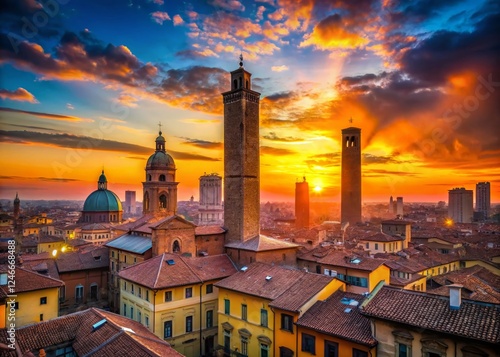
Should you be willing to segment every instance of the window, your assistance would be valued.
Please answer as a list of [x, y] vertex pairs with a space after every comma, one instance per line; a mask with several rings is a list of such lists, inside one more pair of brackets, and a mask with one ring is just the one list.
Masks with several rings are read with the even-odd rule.
[[141, 323], [142, 323], [142, 314], [140, 310], [138, 310], [137, 313], [137, 321]]
[[149, 317], [147, 316], [145, 316], [145, 326], [149, 328]]
[[206, 327], [209, 328], [213, 327], [213, 310], [207, 310], [206, 313]]
[[261, 343], [260, 346], [260, 357], [268, 357], [269, 355], [269, 346], [265, 344]]
[[124, 288], [123, 288], [125, 292], [127, 289], [127, 283], [128, 282], [124, 281]]
[[193, 330], [193, 316], [187, 316], [186, 319], [186, 332], [192, 332]]
[[364, 287], [368, 287], [368, 282], [367, 278], [363, 278], [352, 276], [347, 276], [346, 278], [346, 282], [352, 285], [357, 286]]
[[111, 253], [113, 259], [115, 256], [115, 252], [113, 251]]
[[240, 311], [242, 311], [241, 316], [242, 314], [242, 320], [246, 321], [247, 319], [247, 306], [246, 304], [242, 304], [241, 306], [242, 310]]
[[171, 338], [172, 336], [172, 321], [170, 320], [164, 322], [164, 338]]
[[214, 293], [213, 292], [213, 284], [208, 284], [206, 287], [206, 294]]
[[142, 296], [142, 289], [140, 286], [138, 289], [138, 297], [141, 298]]
[[378, 250], [378, 243], [373, 244], [375, 245], [375, 250]]
[[98, 285], [96, 283], [92, 283], [90, 287], [90, 296], [91, 300], [97, 300], [98, 296]]
[[231, 353], [230, 352], [230, 342], [231, 336], [230, 331], [226, 330], [224, 330], [224, 352], [227, 354]]
[[66, 347], [62, 347], [57, 349], [55, 353], [55, 356], [58, 357], [75, 357], [77, 356], [72, 346], [68, 346]]
[[84, 291], [84, 287], [81, 285], [77, 285], [75, 289], [75, 299], [77, 303], [79, 303], [83, 301]]
[[130, 318], [133, 319], [134, 317], [134, 308], [132, 307], [130, 307]]
[[412, 355], [411, 345], [414, 338], [408, 331], [404, 330], [396, 330], [391, 333], [394, 335], [395, 347], [395, 357], [411, 357]]
[[40, 314], [39, 317], [39, 321], [43, 321], [43, 314]]
[[368, 353], [364, 351], [356, 349], [357, 348], [353, 348], [353, 357], [368, 357]]
[[286, 347], [282, 346], [280, 346], [279, 349], [280, 350], [279, 357], [292, 357], [294, 356], [294, 352], [290, 349]]
[[268, 314], [266, 309], [261, 309], [261, 326], [266, 327], [268, 327]]
[[228, 299], [224, 299], [224, 313], [227, 315], [231, 314], [230, 313], [230, 300]]
[[338, 357], [338, 343], [337, 343], [330, 341], [325, 340], [325, 347], [324, 356], [327, 357]]
[[244, 337], [242, 337], [241, 340], [241, 354], [244, 356], [248, 356], [248, 338]]
[[127, 306], [124, 302], [124, 307], [123, 312], [124, 316], [127, 316], [126, 311], [127, 313]]
[[409, 346], [404, 344], [398, 343], [397, 346], [397, 357], [409, 357], [409, 350], [410, 350]]
[[134, 284], [131, 284], [131, 293], [134, 294]]
[[281, 329], [284, 330], [291, 332], [293, 332], [293, 317], [290, 315], [285, 314], [281, 314]]
[[172, 291], [166, 291], [165, 294], [165, 302], [173, 301], [172, 300]]
[[193, 296], [192, 291], [192, 287], [188, 287], [190, 288], [186, 288], [185, 291], [185, 297], [187, 298], [191, 298]]
[[115, 269], [115, 263], [113, 260], [111, 263], [111, 271], [114, 271]]
[[311, 335], [303, 333], [302, 334], [302, 351], [312, 353], [310, 354], [315, 354], [315, 337]]
[[19, 308], [19, 302], [15, 302], [14, 305], [15, 310], [18, 310]]
[[369, 249], [369, 244], [368, 241], [365, 245], [366, 249]]
[[47, 297], [41, 297], [40, 300], [40, 305], [48, 304], [47, 303]]
[[149, 290], [146, 290], [146, 295], [145, 300], [148, 301], [149, 301]]

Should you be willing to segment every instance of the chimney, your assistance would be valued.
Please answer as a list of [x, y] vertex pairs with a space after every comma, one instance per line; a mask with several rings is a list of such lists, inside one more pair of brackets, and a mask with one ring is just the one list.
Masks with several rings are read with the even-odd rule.
[[457, 284], [450, 284], [452, 285], [448, 285], [450, 298], [449, 300], [450, 304], [450, 309], [452, 310], [456, 310], [460, 309], [461, 303], [461, 290], [463, 287], [463, 285]]

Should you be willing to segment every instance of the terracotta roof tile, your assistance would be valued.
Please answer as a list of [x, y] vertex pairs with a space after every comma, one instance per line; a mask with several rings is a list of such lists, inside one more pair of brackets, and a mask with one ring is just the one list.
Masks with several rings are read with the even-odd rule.
[[225, 233], [225, 229], [220, 226], [216, 225], [210, 225], [206, 226], [199, 226], [195, 228], [195, 235], [209, 235], [220, 234]]
[[83, 270], [106, 268], [109, 267], [109, 249], [106, 247], [93, 247], [94, 249], [87, 251], [73, 252], [61, 254], [57, 259], [57, 266], [60, 273]]
[[[70, 343], [77, 355], [108, 356], [159, 356], [178, 357], [182, 355], [174, 350], [168, 343], [159, 339], [145, 327], [138, 322], [129, 319], [125, 317], [93, 308], [21, 328], [16, 331], [16, 340], [21, 350], [37, 352], [41, 349], [65, 343]], [[5, 329], [0, 329], [0, 342], [6, 343], [7, 334]], [[107, 322], [93, 332], [93, 325], [105, 319]], [[16, 356], [12, 352], [7, 356]]]
[[[376, 345], [377, 341], [372, 337], [371, 328], [369, 319], [360, 313], [359, 305], [364, 301], [364, 296], [347, 292], [337, 291], [326, 300], [317, 302], [301, 317], [297, 320], [297, 325], [305, 328], [309, 328], [322, 333], [338, 337], [371, 347]], [[353, 299], [359, 304], [356, 306], [347, 304]], [[345, 311], [350, 308], [350, 312]]]
[[234, 242], [228, 243], [224, 246], [228, 248], [233, 248], [252, 251], [263, 251], [283, 249], [292, 248], [298, 248], [299, 245], [281, 240], [273, 238], [268, 237], [263, 235], [259, 235], [255, 237], [244, 242]]
[[500, 305], [486, 304], [463, 300], [461, 306], [458, 310], [451, 310], [449, 304], [449, 298], [421, 292], [402, 290], [384, 286], [367, 302], [362, 311], [364, 315], [413, 326], [432, 331], [441, 332], [491, 343], [500, 343]]
[[[64, 285], [63, 281], [25, 269], [24, 268], [16, 267], [16, 278], [15, 293], [25, 292], [60, 287]], [[7, 266], [1, 266], [0, 270], [7, 271]], [[6, 289], [5, 285], [0, 288]]]
[[299, 256], [297, 259], [315, 262], [322, 264], [366, 271], [372, 271], [385, 264], [386, 260], [373, 258], [366, 256], [362, 256], [349, 251], [341, 250], [337, 250], [333, 247], [319, 247]]
[[[293, 270], [278, 266], [274, 266], [257, 262], [249, 265], [246, 271], [241, 270], [229, 277], [215, 284], [218, 287], [236, 291], [251, 295], [260, 297], [271, 300], [277, 299], [280, 296], [307, 273], [297, 270]], [[272, 278], [267, 280], [267, 275]]]
[[306, 273], [289, 287], [286, 292], [274, 300], [268, 305], [270, 306], [284, 310], [295, 312], [299, 311], [301, 307], [334, 280], [334, 278], [325, 275], [309, 273]]
[[405, 239], [404, 237], [395, 235], [391, 235], [381, 232], [380, 232], [373, 235], [367, 236], [359, 239], [360, 241], [364, 241], [385, 242], [391, 242], [400, 241]]
[[225, 278], [237, 272], [237, 270], [233, 263], [230, 259], [225, 253], [220, 255], [215, 255], [203, 257], [182, 258], [189, 266], [195, 274], [199, 276], [201, 280], [206, 281]]

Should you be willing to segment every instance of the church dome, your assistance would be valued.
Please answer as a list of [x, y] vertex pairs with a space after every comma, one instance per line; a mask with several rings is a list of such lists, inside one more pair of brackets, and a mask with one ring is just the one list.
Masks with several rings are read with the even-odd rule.
[[165, 139], [162, 135], [162, 133], [160, 130], [159, 135], [155, 140], [156, 144], [156, 151], [149, 158], [146, 165], [146, 170], [153, 169], [165, 169], [169, 168], [171, 169], [175, 169], [175, 163], [173, 159], [165, 150]]
[[122, 205], [120, 200], [117, 195], [113, 192], [109, 190], [105, 189], [98, 189], [90, 194], [85, 201], [83, 209], [84, 212], [94, 212], [98, 211], [103, 212], [118, 211], [122, 211]]

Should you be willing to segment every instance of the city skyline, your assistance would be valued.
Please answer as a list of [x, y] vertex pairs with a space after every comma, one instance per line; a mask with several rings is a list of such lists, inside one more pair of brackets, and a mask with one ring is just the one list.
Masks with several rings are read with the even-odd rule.
[[110, 187], [124, 202], [126, 189], [141, 192], [146, 160], [154, 151], [159, 122], [166, 141], [166, 150], [176, 161], [179, 201], [197, 197], [199, 177], [208, 171], [223, 174], [223, 106], [221, 93], [230, 90], [230, 71], [237, 70], [240, 52], [244, 58], [245, 69], [253, 74], [253, 88], [262, 93], [260, 110], [261, 182], [261, 201], [294, 201], [294, 184], [305, 175], [312, 188], [321, 187], [321, 192], [311, 191], [311, 200], [340, 200], [341, 129], [353, 126], [362, 128], [362, 201], [388, 201], [390, 196], [403, 196], [406, 202], [447, 200], [448, 190], [457, 187], [473, 189], [478, 181], [491, 181], [491, 202], [500, 202], [500, 158], [498, 107], [500, 81], [498, 43], [500, 8], [494, 1], [471, 1], [443, 4], [364, 1], [353, 6], [349, 1], [218, 1], [172, 4], [162, 0], [117, 2], [46, 1], [44, 7], [30, 0], [8, 2], [2, 14], [0, 50], [2, 81], [0, 85], [1, 145], [4, 163], [1, 178], [0, 198], [14, 198], [17, 191], [21, 199], [84, 199], [93, 190], [103, 167]]

